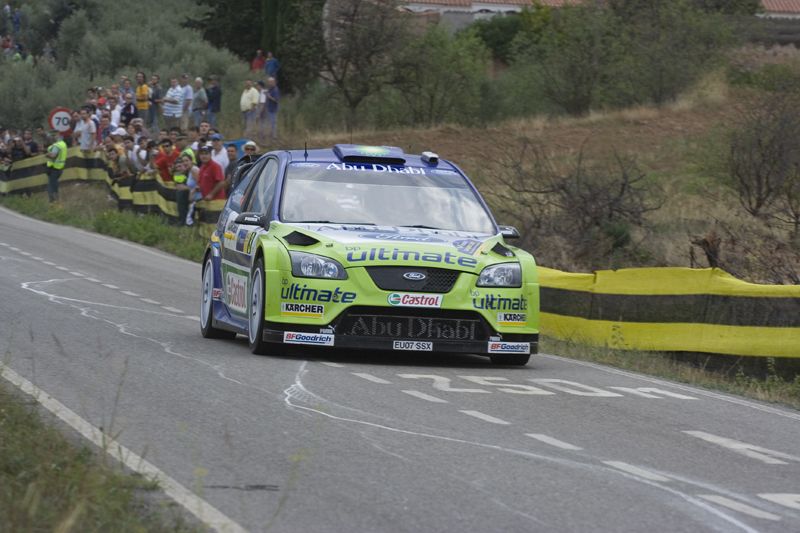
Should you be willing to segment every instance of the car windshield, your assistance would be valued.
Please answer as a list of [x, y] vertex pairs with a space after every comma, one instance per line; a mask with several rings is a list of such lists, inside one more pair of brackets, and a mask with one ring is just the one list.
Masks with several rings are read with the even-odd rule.
[[307, 222], [367, 224], [467, 231], [492, 235], [495, 231], [491, 218], [478, 199], [476, 194], [460, 174], [452, 170], [415, 167], [398, 167], [380, 164], [324, 163], [298, 162], [289, 165], [281, 209], [281, 220], [288, 222]]

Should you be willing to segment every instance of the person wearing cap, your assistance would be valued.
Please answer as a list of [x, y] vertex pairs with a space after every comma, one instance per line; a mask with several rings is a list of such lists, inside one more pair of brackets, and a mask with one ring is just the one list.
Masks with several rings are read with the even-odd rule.
[[226, 172], [230, 162], [227, 151], [223, 144], [223, 137], [219, 134], [213, 134], [211, 137], [212, 155], [212, 159], [220, 165], [224, 173]]
[[57, 202], [59, 198], [58, 193], [58, 182], [64, 169], [67, 158], [67, 146], [64, 140], [56, 130], [52, 130], [49, 135], [54, 141], [48, 148], [45, 156], [47, 160], [46, 165], [47, 169], [48, 183], [47, 188], [49, 203]]
[[255, 142], [251, 140], [249, 140], [243, 145], [243, 149], [246, 155], [252, 157], [256, 155], [258, 148]]
[[192, 101], [194, 97], [194, 93], [192, 86], [189, 82], [189, 75], [185, 73], [181, 75], [181, 87], [183, 95], [182, 113], [180, 121], [180, 126], [183, 131], [187, 131], [189, 126], [189, 118], [192, 111]]
[[195, 127], [199, 127], [200, 123], [204, 121], [206, 116], [206, 112], [208, 107], [208, 100], [206, 92], [203, 85], [203, 79], [198, 76], [195, 80], [194, 96], [192, 102], [192, 111], [193, 123]]
[[205, 146], [199, 150], [200, 165], [200, 169], [198, 177], [198, 185], [204, 200], [208, 201], [226, 198], [225, 191], [225, 178], [221, 166], [213, 160], [211, 156], [211, 147]]

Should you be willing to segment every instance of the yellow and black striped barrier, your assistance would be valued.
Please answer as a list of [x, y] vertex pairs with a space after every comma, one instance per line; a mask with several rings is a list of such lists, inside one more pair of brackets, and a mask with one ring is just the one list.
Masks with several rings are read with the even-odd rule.
[[591, 274], [571, 273], [539, 267], [541, 290], [541, 333], [555, 338], [615, 348], [649, 351], [686, 351], [751, 356], [766, 356], [800, 358], [800, 286], [761, 285], [744, 282], [718, 269], [660, 268], [638, 268], [596, 272]]
[[[109, 177], [105, 160], [99, 155], [86, 155], [77, 148], [69, 148], [65, 168], [59, 181], [61, 184], [73, 181], [99, 181], [107, 184], [111, 193], [117, 200], [120, 208], [129, 208], [139, 212], [158, 213], [173, 220], [177, 220], [178, 210], [176, 200], [176, 191], [174, 182], [164, 182], [157, 172], [142, 173], [135, 177], [115, 182]], [[5, 169], [0, 169], [0, 194], [22, 193], [43, 190], [47, 187], [46, 158], [42, 155], [16, 162]], [[197, 201], [195, 219], [210, 233], [224, 207], [225, 200]]]

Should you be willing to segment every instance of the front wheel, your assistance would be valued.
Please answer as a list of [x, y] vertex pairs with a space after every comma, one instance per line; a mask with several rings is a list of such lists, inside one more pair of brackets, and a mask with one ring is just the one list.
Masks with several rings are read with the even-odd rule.
[[525, 366], [529, 362], [530, 356], [529, 354], [496, 354], [490, 356], [492, 364], [496, 365], [511, 366]]
[[248, 339], [251, 352], [255, 354], [265, 354], [267, 351], [267, 343], [263, 341], [265, 296], [265, 280], [263, 259], [259, 258], [256, 262], [253, 269], [251, 277], [251, 286], [248, 311], [249, 322], [248, 325]]
[[213, 326], [213, 284], [214, 273], [211, 255], [208, 255], [204, 264], [202, 276], [201, 301], [200, 319], [201, 325], [201, 332], [204, 338], [225, 339], [231, 339], [235, 337], [236, 333], [229, 331], [220, 329]]

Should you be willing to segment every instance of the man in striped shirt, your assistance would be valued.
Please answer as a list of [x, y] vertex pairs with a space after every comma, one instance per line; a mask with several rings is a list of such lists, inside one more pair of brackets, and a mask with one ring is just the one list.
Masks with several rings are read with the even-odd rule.
[[163, 100], [163, 113], [168, 128], [179, 127], [183, 113], [183, 107], [184, 101], [182, 88], [178, 83], [177, 77], [170, 80], [170, 86]]

